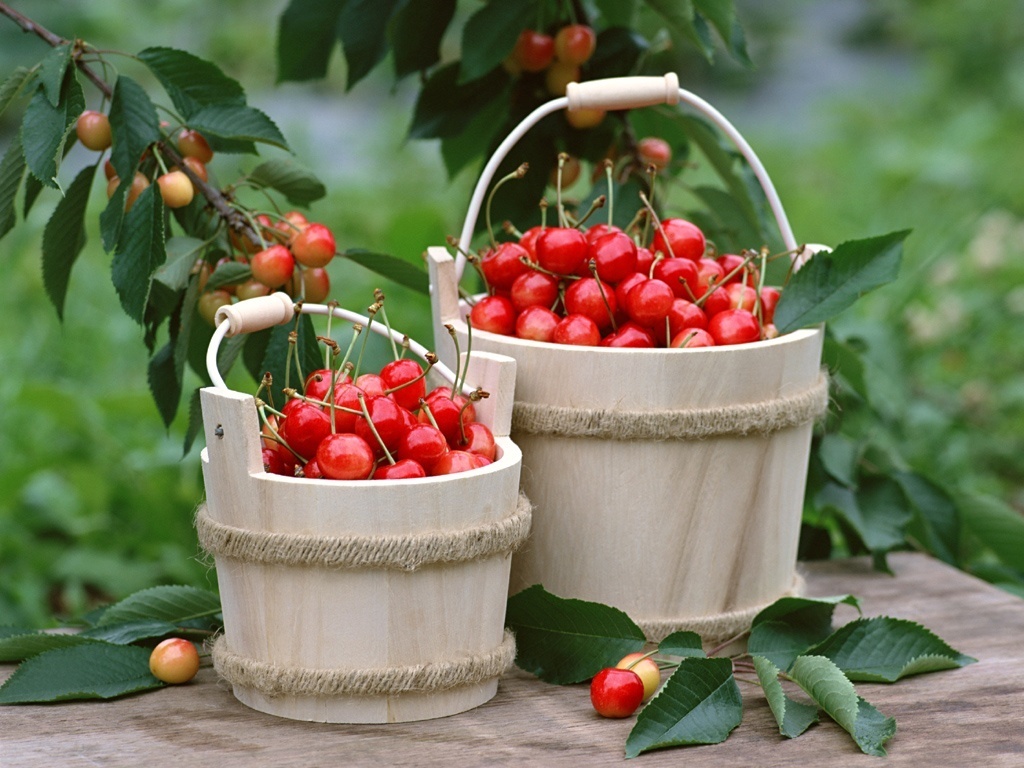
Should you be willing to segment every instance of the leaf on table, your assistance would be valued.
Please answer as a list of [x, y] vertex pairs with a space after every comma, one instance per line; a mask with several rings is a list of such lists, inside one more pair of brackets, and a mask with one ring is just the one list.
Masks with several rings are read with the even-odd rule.
[[809, 695], [813, 701], [852, 736], [860, 749], [868, 755], [885, 756], [884, 743], [895, 734], [895, 719], [882, 715], [871, 705], [858, 696], [852, 683], [835, 663], [825, 657], [805, 655], [794, 660], [787, 676]]
[[252, 170], [248, 175], [249, 181], [259, 186], [271, 188], [282, 194], [290, 202], [297, 205], [307, 205], [326, 196], [326, 187], [312, 172], [288, 158], [280, 158], [264, 162]]
[[220, 611], [220, 601], [218, 596], [212, 592], [194, 587], [182, 585], [170, 585], [149, 588], [139, 591], [108, 607], [97, 623], [98, 628], [130, 621], [153, 620], [161, 620], [178, 625], [185, 620], [201, 617], [213, 617]]
[[660, 642], [658, 650], [659, 655], [664, 656], [691, 657], [706, 658], [701, 638], [697, 633], [689, 631], [678, 631], [667, 636]]
[[326, 77], [331, 54], [338, 39], [337, 25], [344, 4], [331, 0], [291, 0], [279, 17], [276, 42], [277, 82], [292, 81], [304, 81]]
[[794, 700], [785, 693], [779, 679], [780, 669], [766, 658], [761, 656], [753, 656], [755, 669], [771, 710], [779, 726], [780, 734], [787, 738], [797, 738], [819, 719], [819, 710], [817, 706]]
[[911, 230], [904, 230], [880, 236], [844, 242], [830, 252], [824, 251], [818, 253], [795, 272], [783, 290], [775, 311], [775, 324], [781, 334], [828, 321], [850, 306], [863, 295], [895, 279], [898, 274], [902, 257], [902, 245]]
[[20, 634], [0, 638], [0, 663], [18, 662], [31, 657], [50, 650], [95, 642], [79, 634], [63, 633], [51, 633], [31, 630], [27, 630]]
[[63, 319], [64, 306], [71, 269], [86, 244], [85, 216], [91, 188], [97, 165], [90, 165], [82, 169], [71, 184], [66, 193], [57, 203], [44, 229], [42, 245], [42, 263], [44, 286], [59, 318]]
[[685, 658], [656, 695], [640, 713], [626, 743], [626, 757], [630, 758], [651, 750], [674, 746], [721, 743], [739, 724], [742, 717], [742, 698], [737, 684], [733, 676], [731, 660], [722, 658]]
[[499, 65], [511, 53], [522, 30], [533, 27], [537, 14], [538, 0], [503, 0], [482, 5], [465, 23], [462, 33], [462, 57], [459, 66], [458, 84], [464, 84], [479, 79]]
[[126, 645], [144, 639], [162, 638], [179, 632], [179, 627], [169, 622], [157, 620], [133, 620], [86, 629], [77, 636], [96, 639], [119, 645]]
[[853, 681], [893, 682], [910, 675], [961, 667], [976, 662], [974, 658], [961, 654], [928, 629], [912, 621], [888, 617], [859, 618], [841, 627], [823, 641], [808, 649], [807, 654], [829, 658]]
[[0, 687], [0, 704], [39, 703], [83, 699], [109, 699], [131, 693], [164, 686], [149, 670], [150, 649], [124, 645], [115, 645], [99, 641], [92, 641], [70, 647], [58, 648], [41, 653], [23, 662]]
[[795, 659], [813, 645], [823, 640], [832, 633], [832, 617], [836, 606], [840, 604], [850, 605], [860, 610], [858, 599], [850, 595], [821, 598], [793, 597], [781, 598], [763, 610], [754, 618], [748, 644], [748, 653], [763, 656], [785, 671]]
[[506, 625], [515, 633], [517, 646], [516, 665], [550, 683], [569, 684], [581, 682], [590, 678], [603, 668], [614, 665], [626, 655], [640, 650], [647, 643], [643, 631], [621, 610], [598, 603], [559, 597], [548, 592], [540, 585], [534, 585], [510, 597], [507, 604]]

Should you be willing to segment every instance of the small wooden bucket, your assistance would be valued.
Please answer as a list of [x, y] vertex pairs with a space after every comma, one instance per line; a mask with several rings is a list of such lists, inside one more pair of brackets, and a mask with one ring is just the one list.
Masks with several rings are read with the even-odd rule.
[[[796, 560], [813, 421], [828, 407], [827, 381], [821, 370], [822, 328], [813, 328], [758, 343], [694, 349], [625, 349], [553, 345], [473, 330], [473, 348], [515, 357], [519, 364], [511, 434], [524, 453], [523, 489], [535, 507], [531, 541], [513, 559], [511, 591], [539, 583], [555, 594], [609, 603], [627, 612], [654, 641], [682, 628], [699, 632], [707, 643], [717, 643], [745, 630], [761, 607], [800, 589]], [[486, 165], [471, 202], [460, 245], [466, 252], [484, 194], [498, 165], [525, 130], [555, 109], [595, 107], [617, 109], [683, 101], [703, 112], [737, 143], [763, 186], [788, 248], [796, 252], [796, 243], [770, 180], [750, 147], [727, 121], [703, 100], [679, 88], [674, 74], [661, 78], [627, 78], [570, 85], [567, 97], [549, 102], [523, 121]], [[443, 247], [429, 249], [436, 337], [448, 323], [465, 338], [467, 305], [459, 300], [458, 285], [465, 259], [454, 261]]]
[[[503, 629], [511, 553], [527, 536], [531, 511], [519, 494], [521, 453], [508, 436], [515, 362], [495, 355], [473, 355], [467, 378], [493, 395], [478, 404], [478, 418], [493, 427], [500, 455], [492, 465], [468, 473], [408, 480], [346, 482], [285, 477], [263, 472], [258, 420], [253, 397], [228, 390], [216, 370], [216, 347], [224, 335], [289, 321], [292, 311], [291, 299], [279, 295], [237, 303], [216, 332], [208, 359], [215, 386], [202, 389], [201, 400], [207, 446], [201, 453], [207, 500], [196, 516], [200, 542], [215, 558], [226, 629], [213, 650], [215, 668], [232, 684], [235, 696], [249, 707], [278, 716], [311, 721], [357, 723], [400, 722], [446, 716], [476, 707], [494, 697], [499, 677], [514, 661], [514, 641]], [[302, 311], [327, 313], [328, 307], [304, 306]]]

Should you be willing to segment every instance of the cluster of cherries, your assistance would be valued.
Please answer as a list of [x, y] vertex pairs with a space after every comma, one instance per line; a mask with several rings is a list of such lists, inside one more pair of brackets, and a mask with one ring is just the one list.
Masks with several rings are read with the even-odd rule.
[[779, 288], [762, 286], [756, 254], [707, 256], [708, 245], [701, 228], [681, 218], [667, 218], [657, 224], [650, 247], [639, 246], [633, 237], [617, 227], [599, 223], [585, 230], [574, 226], [533, 227], [516, 240], [497, 244], [473, 260], [487, 284], [488, 294], [474, 303], [469, 316], [474, 329], [536, 341], [589, 346], [645, 348], [662, 347], [687, 348], [752, 342], [778, 335], [772, 319], [780, 293]]
[[[249, 217], [258, 242], [229, 229], [230, 254], [214, 263], [203, 258], [197, 261], [194, 269], [198, 275], [200, 294], [197, 305], [197, 313], [212, 326], [218, 308], [234, 301], [267, 295], [274, 290], [285, 290], [294, 298], [316, 303], [324, 301], [330, 293], [330, 279], [325, 268], [336, 254], [336, 242], [332, 230], [320, 223], [311, 222], [296, 210], [281, 215], [264, 213]], [[166, 168], [160, 153], [147, 150], [142, 159], [152, 171], [149, 176], [141, 170], [136, 172], [126, 196], [125, 210], [130, 210], [141, 193], [151, 184], [150, 176], [154, 176], [165, 207], [175, 209], [189, 205], [195, 197], [195, 188], [189, 176], [177, 166]], [[205, 137], [194, 129], [182, 128], [173, 139], [184, 165], [205, 184], [208, 180], [207, 164], [213, 160], [214, 153]], [[102, 152], [112, 146], [112, 136], [109, 118], [102, 112], [87, 109], [77, 118], [76, 131], [79, 141], [88, 149]], [[250, 266], [251, 275], [242, 277], [235, 282], [207, 288], [209, 277], [221, 264], [235, 262]], [[104, 164], [109, 199], [122, 183], [109, 159]], [[165, 130], [171, 126], [165, 122], [160, 125]]]

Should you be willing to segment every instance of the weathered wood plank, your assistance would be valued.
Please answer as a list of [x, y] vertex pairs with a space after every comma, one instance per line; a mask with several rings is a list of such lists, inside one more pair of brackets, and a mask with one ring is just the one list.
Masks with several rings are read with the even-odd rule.
[[[502, 680], [497, 697], [481, 708], [448, 718], [417, 723], [367, 726], [309, 724], [277, 718], [247, 709], [206, 669], [195, 683], [110, 702], [0, 708], [0, 764], [5, 768], [28, 766], [149, 766], [201, 764], [224, 768], [260, 766], [414, 765], [455, 767], [492, 765], [593, 766], [623, 763], [623, 746], [633, 721], [604, 721], [590, 710], [586, 686], [555, 688], [517, 671]], [[639, 765], [654, 766], [686, 764], [692, 768], [746, 766], [1023, 766], [1024, 740], [1018, 720], [1024, 703], [1024, 602], [924, 556], [905, 554], [892, 557], [896, 578], [873, 572], [862, 559], [804, 565], [810, 595], [852, 593], [861, 598], [866, 617], [886, 614], [919, 621], [980, 662], [963, 669], [911, 678], [890, 686], [861, 684], [857, 690], [884, 713], [896, 717], [899, 728], [885, 761], [860, 754], [844, 732], [825, 721], [797, 740], [782, 740], [758, 689], [744, 690], [746, 708], [742, 725], [722, 745], [661, 751], [639, 757]], [[841, 623], [856, 614], [842, 606], [836, 616]], [[12, 666], [0, 666], [0, 678], [8, 676]]]

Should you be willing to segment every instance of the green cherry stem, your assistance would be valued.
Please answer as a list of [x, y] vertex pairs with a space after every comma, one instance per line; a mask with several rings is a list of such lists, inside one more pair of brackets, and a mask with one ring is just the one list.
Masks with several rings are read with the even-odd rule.
[[593, 201], [584, 216], [577, 221], [575, 225], [577, 228], [581, 228], [584, 223], [598, 210], [604, 207], [608, 198], [606, 195], [601, 195]]
[[652, 219], [657, 230], [662, 233], [663, 238], [666, 247], [669, 251], [668, 256], [674, 259], [674, 253], [672, 253], [671, 243], [665, 234], [660, 221], [655, 210], [645, 194], [641, 191], [639, 194], [641, 200], [648, 212], [647, 218], [645, 222], [645, 241], [646, 243], [647, 226]]
[[378, 288], [374, 290], [375, 301], [380, 307], [380, 311], [382, 319], [388, 332], [388, 336], [393, 352], [394, 359], [397, 360], [399, 356], [398, 350], [394, 339], [394, 335], [384, 306], [385, 300], [385, 295], [381, 289]]
[[606, 180], [608, 203], [608, 215], [607, 222], [608, 226], [612, 226], [614, 219], [614, 197], [612, 171], [613, 163], [607, 159], [604, 162], [604, 168]]
[[455, 347], [456, 372], [455, 379], [451, 386], [450, 399], [454, 400], [460, 375], [461, 361], [461, 352], [458, 337], [454, 326], [446, 323], [445, 328], [452, 339]]
[[614, 313], [611, 307], [605, 292], [603, 284], [598, 274], [595, 259], [590, 259], [587, 265], [590, 272], [596, 283], [610, 320], [613, 331], [617, 331], [617, 325], [615, 320]]
[[520, 179], [524, 177], [529, 168], [528, 163], [523, 163], [512, 172], [499, 180], [492, 188], [487, 199], [485, 209], [485, 218], [488, 234], [492, 247], [497, 248], [497, 242], [493, 232], [491, 213], [493, 199], [495, 194], [500, 187], [507, 182], [514, 179]]
[[556, 182], [556, 203], [559, 225], [561, 227], [568, 227], [568, 221], [566, 215], [562, 198], [562, 175], [564, 164], [568, 159], [568, 155], [564, 152], [558, 154], [558, 162]]
[[[357, 378], [360, 370], [362, 361], [370, 334], [369, 331], [364, 337], [355, 365], [355, 369], [353, 379]], [[369, 321], [367, 327], [367, 331], [371, 330], [375, 317], [380, 308], [379, 304], [375, 302], [367, 308], [367, 316]]]
[[357, 397], [362, 414], [366, 421], [370, 430], [378, 442], [389, 464], [393, 465], [396, 463], [394, 459], [384, 443], [370, 416], [368, 409], [365, 403], [365, 397], [364, 392], [357, 392]]

